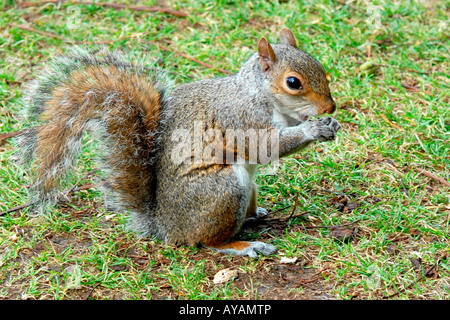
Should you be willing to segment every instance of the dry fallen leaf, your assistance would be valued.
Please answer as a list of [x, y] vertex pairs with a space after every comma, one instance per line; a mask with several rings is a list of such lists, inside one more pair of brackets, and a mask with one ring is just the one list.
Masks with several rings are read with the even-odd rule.
[[337, 225], [339, 226], [334, 226], [330, 227], [330, 235], [334, 238], [343, 242], [347, 242], [351, 240], [354, 234], [354, 227], [348, 226], [341, 226]]
[[386, 251], [391, 254], [394, 254], [395, 255], [400, 253], [401, 251], [397, 245], [391, 243], [386, 246]]
[[282, 257], [280, 261], [280, 263], [284, 263], [288, 264], [291, 263], [295, 263], [297, 261], [297, 257], [292, 258]]
[[214, 284], [218, 284], [226, 282], [232, 280], [238, 276], [238, 274], [237, 270], [233, 270], [229, 268], [225, 269], [223, 269], [216, 273], [214, 277], [213, 282]]
[[414, 269], [417, 271], [422, 271], [422, 260], [420, 257], [416, 259], [412, 258], [410, 258], [410, 260]]

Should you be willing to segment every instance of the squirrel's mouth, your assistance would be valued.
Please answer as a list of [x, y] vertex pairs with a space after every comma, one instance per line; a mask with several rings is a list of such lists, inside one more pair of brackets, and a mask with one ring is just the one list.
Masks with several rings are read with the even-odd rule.
[[308, 120], [309, 116], [301, 114], [298, 114], [298, 120], [301, 120], [299, 121], [304, 122]]
[[303, 122], [307, 121], [309, 119], [311, 115], [308, 115], [303, 113], [297, 112], [295, 115], [295, 117], [298, 121]]
[[302, 110], [296, 111], [293, 115], [294, 118], [301, 122], [304, 122], [313, 118], [317, 116], [318, 116], [317, 110], [314, 108], [303, 108]]

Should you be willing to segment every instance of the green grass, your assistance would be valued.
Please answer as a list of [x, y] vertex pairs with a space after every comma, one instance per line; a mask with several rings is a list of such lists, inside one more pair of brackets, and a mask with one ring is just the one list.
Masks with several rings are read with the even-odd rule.
[[[124, 230], [126, 212], [111, 213], [102, 208], [103, 197], [96, 188], [75, 193], [70, 202], [51, 207], [46, 214], [33, 215], [30, 208], [0, 216], [0, 296], [4, 299], [268, 299], [320, 298], [335, 299], [450, 299], [449, 227], [450, 221], [450, 188], [418, 172], [418, 167], [450, 182], [450, 147], [448, 1], [399, 1], [392, 4], [386, 1], [355, 1], [343, 6], [344, 1], [250, 1], [237, 4], [231, 1], [165, 1], [164, 5], [187, 13], [186, 19], [160, 13], [137, 12], [92, 6], [40, 5], [24, 9], [16, 7], [12, 1], [3, 0], [0, 24], [0, 133], [13, 132], [26, 126], [21, 115], [22, 86], [35, 77], [51, 58], [73, 44], [106, 42], [107, 46], [150, 56], [150, 60], [164, 67], [176, 83], [223, 75], [218, 68], [236, 72], [254, 50], [259, 37], [264, 36], [275, 43], [282, 27], [292, 28], [301, 47], [322, 62], [331, 79], [332, 92], [339, 107], [334, 116], [344, 127], [334, 142], [317, 144], [268, 168], [262, 168], [257, 177], [260, 205], [275, 213], [271, 217], [285, 218], [291, 214], [296, 196], [299, 200], [294, 214], [307, 213], [283, 223], [273, 219], [257, 229], [246, 228], [240, 236], [271, 242], [279, 248], [277, 255], [256, 259], [223, 256], [204, 249], [167, 246], [156, 239], [139, 239]], [[15, 164], [14, 144], [0, 144], [0, 211], [28, 202], [26, 187], [30, 180], [27, 170]], [[94, 166], [95, 144], [87, 137], [78, 167], [65, 186], [71, 186]], [[225, 284], [214, 285], [213, 276], [223, 268], [237, 269], [239, 278]], [[349, 242], [335, 240], [331, 226], [351, 224], [355, 233]], [[358, 67], [369, 60], [379, 67], [374, 75], [362, 75]], [[182, 53], [214, 66], [206, 68], [177, 53]], [[280, 264], [282, 256], [299, 258], [293, 265]], [[348, 203], [340, 206], [338, 192], [346, 195]], [[158, 43], [170, 48], [168, 53], [152, 43]], [[433, 264], [438, 267], [426, 276], [422, 276]], [[155, 5], [155, 1], [140, 1], [141, 5]], [[26, 31], [18, 26], [26, 26], [40, 32]]]

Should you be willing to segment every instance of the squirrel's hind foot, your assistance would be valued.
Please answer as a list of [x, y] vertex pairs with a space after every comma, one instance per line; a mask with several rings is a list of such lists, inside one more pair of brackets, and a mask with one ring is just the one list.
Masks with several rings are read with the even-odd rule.
[[277, 248], [273, 245], [258, 241], [251, 242], [243, 241], [233, 241], [228, 243], [217, 246], [206, 246], [209, 248], [217, 252], [225, 254], [229, 254], [239, 256], [248, 256], [252, 258], [259, 258], [259, 253], [265, 256], [277, 253]]

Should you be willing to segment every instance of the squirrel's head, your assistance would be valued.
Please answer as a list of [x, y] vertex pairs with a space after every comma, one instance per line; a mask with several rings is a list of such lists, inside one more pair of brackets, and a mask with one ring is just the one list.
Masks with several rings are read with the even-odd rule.
[[266, 38], [262, 37], [259, 41], [258, 45], [259, 67], [264, 78], [268, 80], [267, 83], [275, 100], [274, 107], [282, 117], [299, 121], [304, 121], [310, 116], [315, 116], [327, 113], [332, 113], [336, 110], [336, 105], [331, 95], [327, 78], [322, 65], [311, 56], [298, 48], [294, 36], [290, 30], [284, 28], [281, 32], [281, 44], [270, 45]]

